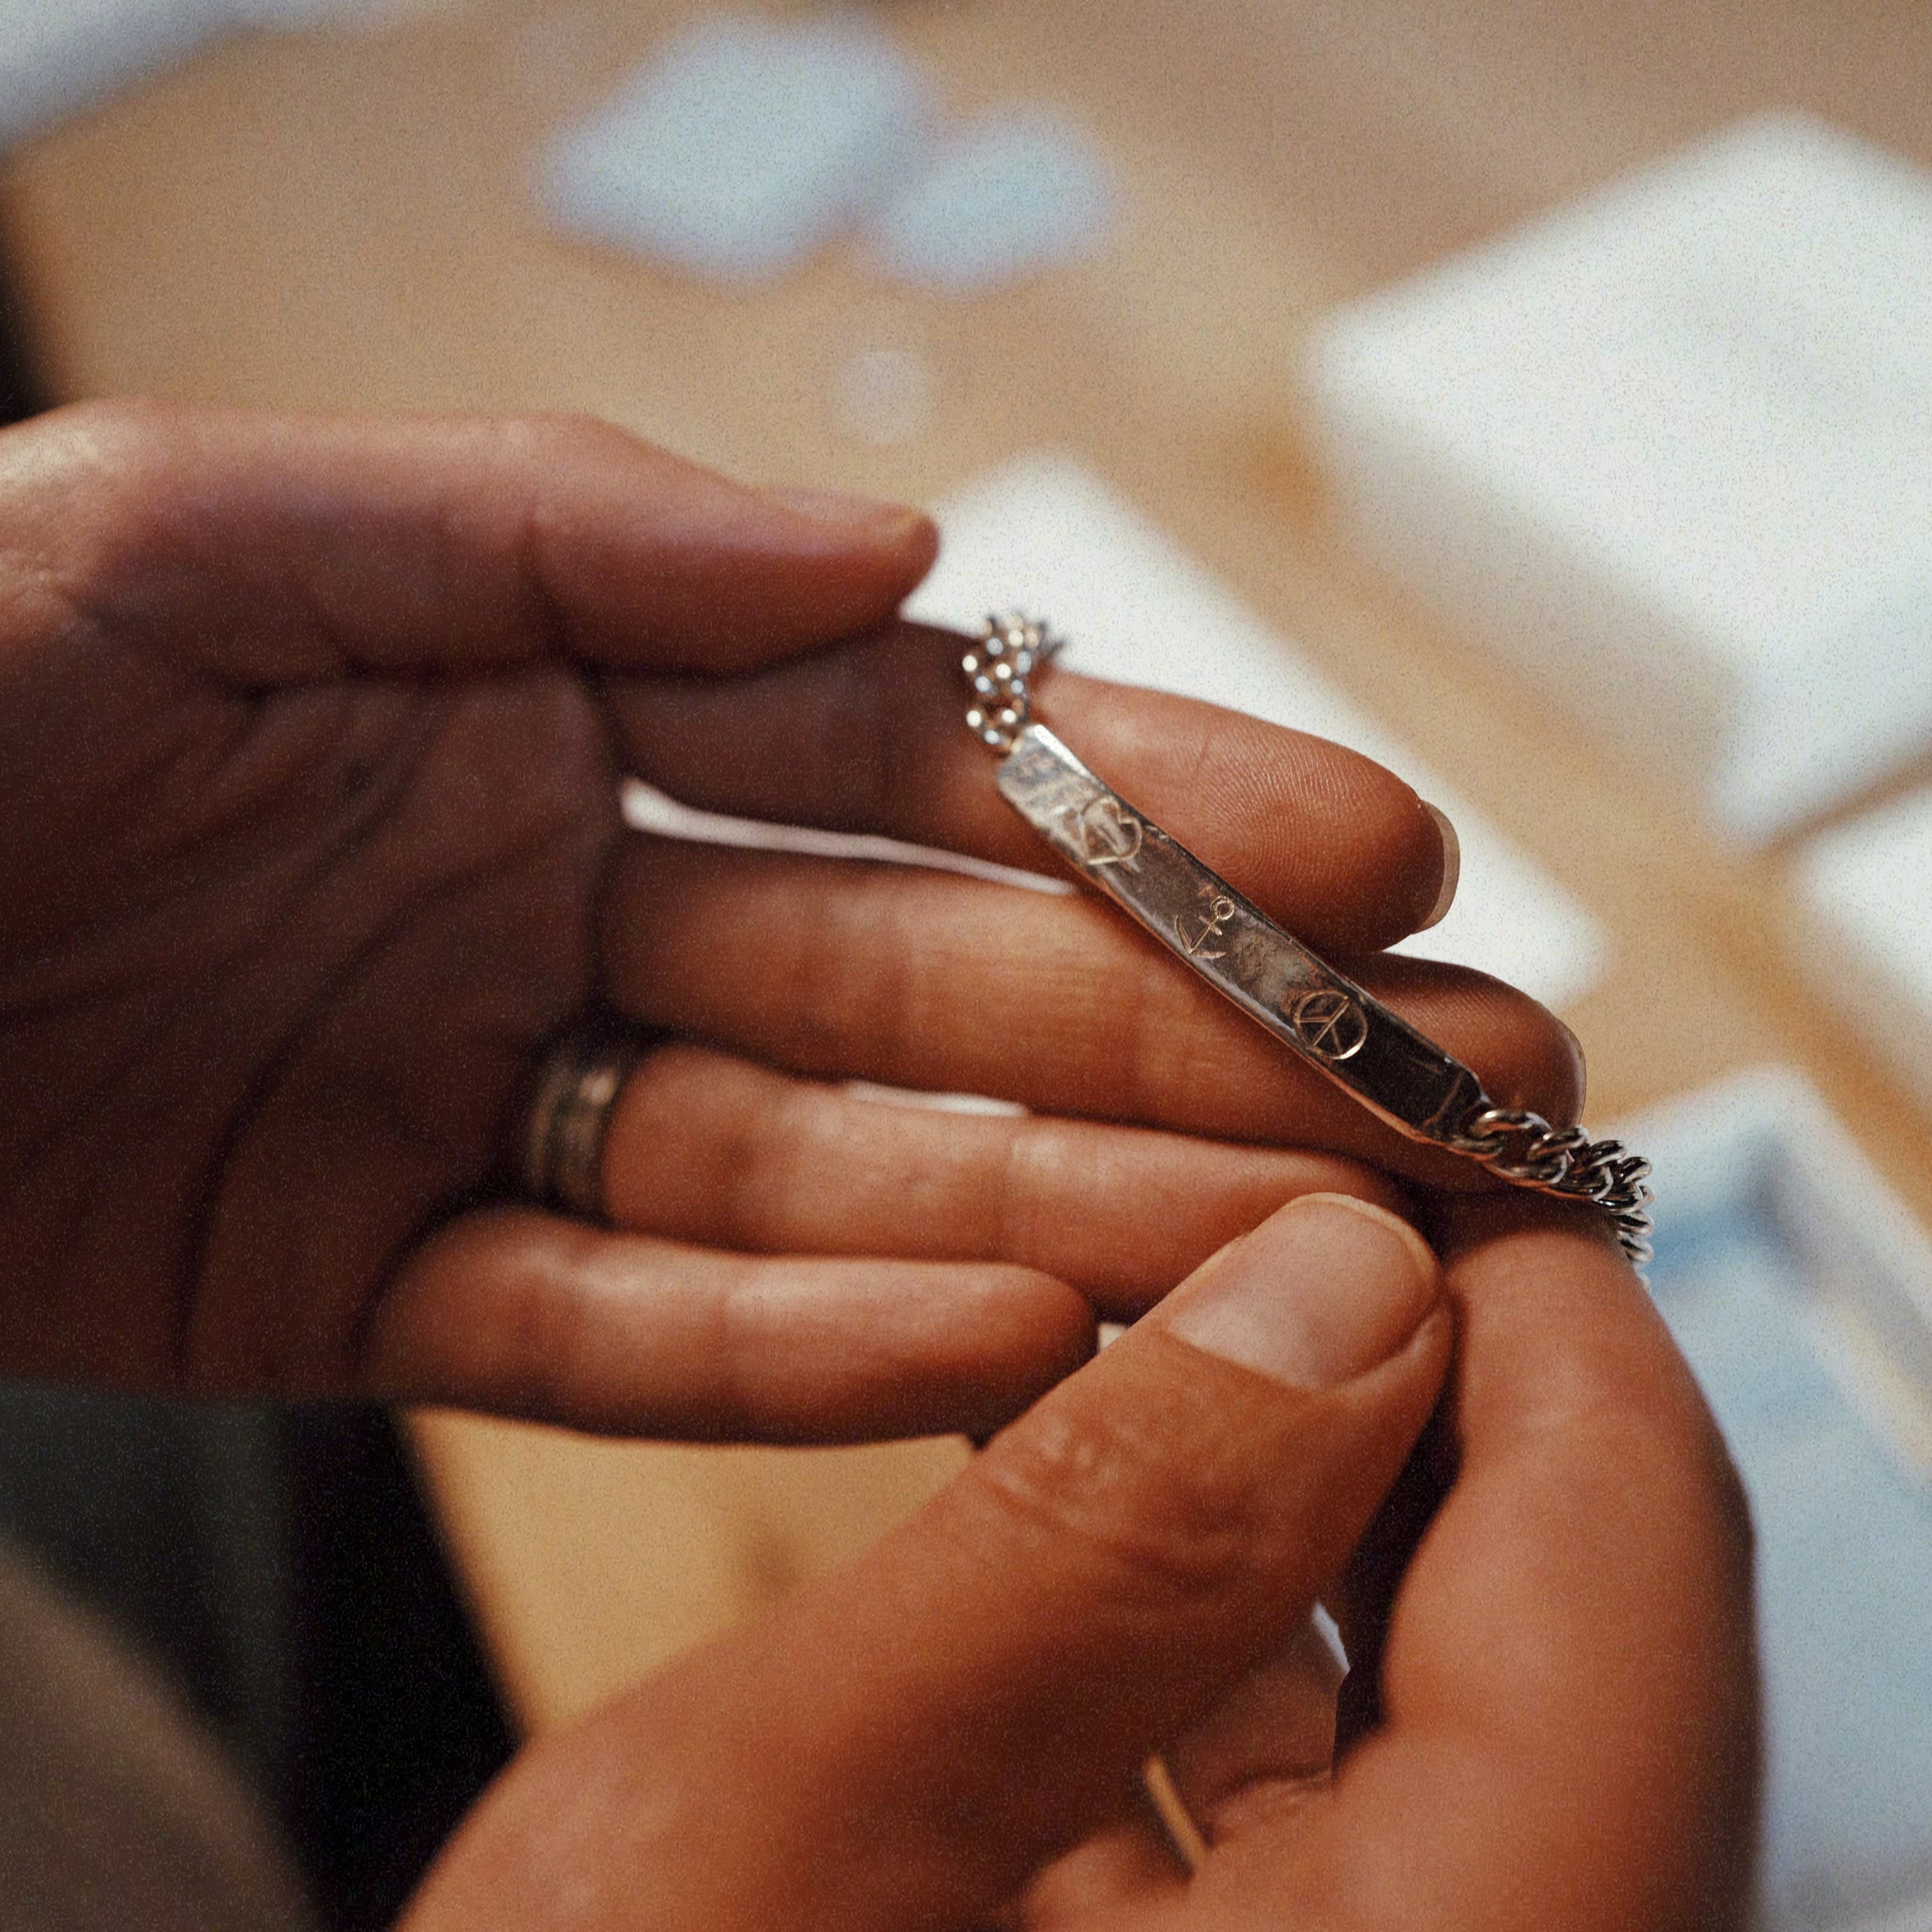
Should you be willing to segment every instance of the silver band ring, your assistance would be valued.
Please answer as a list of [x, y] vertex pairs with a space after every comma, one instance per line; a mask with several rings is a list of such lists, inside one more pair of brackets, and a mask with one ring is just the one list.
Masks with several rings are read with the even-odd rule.
[[538, 1204], [593, 1220], [607, 1220], [602, 1164], [609, 1122], [626, 1081], [647, 1051], [648, 1040], [638, 1031], [612, 1020], [580, 1022], [554, 1044], [538, 1069], [518, 1148], [517, 1177], [523, 1197]]

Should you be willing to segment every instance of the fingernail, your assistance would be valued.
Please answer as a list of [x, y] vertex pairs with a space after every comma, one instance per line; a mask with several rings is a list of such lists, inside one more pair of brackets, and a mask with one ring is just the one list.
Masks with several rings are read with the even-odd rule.
[[1396, 1354], [1410, 1339], [1437, 1299], [1440, 1274], [1435, 1258], [1416, 1231], [1385, 1210], [1347, 1196], [1320, 1193], [1297, 1198], [1240, 1241], [1221, 1251], [1170, 1297], [1157, 1317], [1171, 1332], [1196, 1346], [1300, 1388], [1325, 1388], [1352, 1379]]
[[1551, 1015], [1568, 1046], [1572, 1061], [1576, 1089], [1576, 1114], [1581, 1114], [1587, 1096], [1588, 1069], [1586, 1056], [1580, 1036], [1559, 1016]]
[[1424, 932], [1438, 924], [1451, 908], [1460, 880], [1460, 838], [1450, 820], [1438, 807], [1424, 800], [1421, 806], [1435, 822], [1440, 835], [1442, 853], [1442, 873], [1437, 897], [1417, 930]]
[[815, 522], [854, 530], [884, 530], [923, 520], [922, 513], [907, 506], [856, 495], [817, 489], [776, 489], [765, 493], [773, 502]]

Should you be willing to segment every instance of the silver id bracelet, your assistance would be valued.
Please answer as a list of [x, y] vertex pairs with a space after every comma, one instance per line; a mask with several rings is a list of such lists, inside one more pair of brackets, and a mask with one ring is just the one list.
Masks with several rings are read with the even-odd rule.
[[1301, 944], [1088, 770], [1060, 740], [1031, 717], [1032, 676], [1058, 646], [1042, 625], [1016, 615], [989, 619], [962, 661], [971, 693], [967, 725], [1000, 759], [995, 778], [1002, 796], [1080, 874], [1130, 914], [1172, 953], [1279, 1040], [1400, 1133], [1475, 1162], [1512, 1184], [1592, 1204], [1609, 1218], [1624, 1253], [1639, 1266], [1650, 1258], [1649, 1163], [1616, 1140], [1592, 1141], [1581, 1128], [1558, 1129], [1534, 1112], [1496, 1106], [1474, 1072]]

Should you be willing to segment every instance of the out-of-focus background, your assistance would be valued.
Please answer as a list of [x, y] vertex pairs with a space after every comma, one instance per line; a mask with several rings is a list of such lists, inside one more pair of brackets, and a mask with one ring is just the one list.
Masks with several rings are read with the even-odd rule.
[[[1053, 617], [1084, 667], [1234, 702], [1371, 751], [1450, 810], [1466, 850], [1459, 908], [1418, 946], [1516, 979], [1558, 1009], [1587, 1046], [1593, 1126], [1624, 1125], [1660, 1163], [1657, 1294], [1713, 1396], [1750, 1487], [1760, 1528], [1772, 1750], [1764, 1915], [1778, 1928], [1932, 1927], [1932, 12], [1835, 0], [1656, 0], [1554, 8], [1523, 0], [946, 0], [726, 9], [659, 0], [0, 0], [0, 392], [10, 413], [110, 394], [324, 409], [585, 410], [746, 478], [910, 498], [940, 511], [947, 549], [917, 608], [956, 622], [1016, 602]], [[384, 1923], [438, 1839], [524, 1729], [554, 1722], [860, 1546], [958, 1465], [957, 1444], [792, 1453], [615, 1445], [455, 1418], [184, 1408], [0, 1390], [0, 1524], [163, 1658], [280, 1805], [332, 1924]], [[665, 801], [632, 797], [638, 823], [683, 824]]]

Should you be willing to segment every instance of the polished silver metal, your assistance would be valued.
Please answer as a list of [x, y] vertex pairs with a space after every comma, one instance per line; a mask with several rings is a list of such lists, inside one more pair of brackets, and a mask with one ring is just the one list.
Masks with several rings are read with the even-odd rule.
[[610, 1120], [625, 1082], [642, 1058], [647, 1042], [637, 1031], [619, 1022], [597, 1019], [582, 1022], [558, 1040], [538, 1069], [518, 1148], [518, 1178], [522, 1195], [535, 1203], [594, 1220], [606, 1220], [602, 1162]]
[[1016, 613], [988, 616], [974, 646], [961, 661], [973, 694], [967, 714], [967, 724], [987, 747], [1004, 754], [1012, 750], [1015, 737], [1030, 716], [1032, 676], [1060, 649], [1060, 642], [1042, 625]]
[[967, 722], [985, 744], [1003, 754], [995, 776], [1001, 794], [1077, 872], [1122, 908], [1186, 964], [1292, 1051], [1398, 1132], [1480, 1163], [1510, 1184], [1595, 1205], [1610, 1219], [1624, 1252], [1639, 1265], [1650, 1258], [1649, 1164], [1614, 1139], [1593, 1142], [1581, 1129], [1557, 1129], [1533, 1112], [1497, 1107], [1474, 1072], [1298, 941], [1092, 772], [1055, 735], [1031, 718], [1031, 688], [1022, 675], [995, 680], [992, 693], [982, 692], [979, 680], [1000, 662], [1028, 655], [1028, 674], [1044, 659], [1041, 626], [994, 618], [962, 661], [975, 696]]

